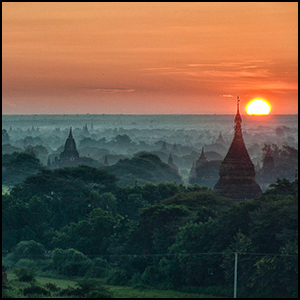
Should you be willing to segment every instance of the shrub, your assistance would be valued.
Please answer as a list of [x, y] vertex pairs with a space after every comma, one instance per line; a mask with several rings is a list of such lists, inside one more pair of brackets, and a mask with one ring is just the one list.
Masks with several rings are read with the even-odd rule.
[[14, 272], [17, 277], [19, 281], [26, 282], [34, 282], [35, 280], [35, 276], [34, 271], [31, 267], [30, 269], [25, 268], [21, 268], [19, 269], [14, 269]]
[[85, 279], [80, 281], [76, 283], [77, 287], [76, 288], [70, 287], [68, 285], [68, 289], [64, 289], [60, 292], [60, 296], [65, 296], [91, 298], [112, 298], [112, 293], [106, 288], [100, 285], [99, 284], [99, 283], [94, 280], [89, 279]]
[[60, 273], [64, 275], [71, 276], [84, 276], [89, 268], [91, 268], [93, 264], [91, 260], [92, 259], [87, 258], [84, 254], [76, 250], [71, 248], [71, 249], [64, 250], [60, 249], [55, 249], [52, 256], [54, 268]]
[[91, 266], [89, 269], [86, 274], [86, 276], [91, 277], [102, 277], [102, 278], [106, 276], [106, 274], [110, 268], [110, 266], [105, 259], [100, 258], [96, 258], [91, 261]]
[[60, 290], [60, 288], [55, 285], [57, 284], [53, 283], [47, 283], [43, 286], [45, 286], [45, 288], [51, 291], [55, 292]]
[[50, 292], [47, 290], [39, 286], [31, 286], [26, 288], [25, 288], [23, 292], [25, 296], [26, 296], [30, 294], [37, 294], [39, 295], [44, 294], [42, 295], [46, 296], [50, 295]]
[[15, 268], [23, 268], [34, 269], [36, 266], [36, 261], [35, 261], [31, 259], [21, 259], [15, 263]]
[[137, 272], [133, 274], [130, 280], [130, 285], [134, 285], [133, 286], [137, 285], [142, 284], [141, 274], [138, 272]]
[[29, 259], [34, 260], [41, 259], [45, 259], [44, 253], [45, 249], [43, 245], [34, 241], [35, 240], [31, 240], [29, 241], [22, 241], [17, 244], [13, 249], [11, 254], [11, 259], [16, 262], [21, 259]]
[[107, 284], [114, 285], [125, 285], [129, 282], [128, 281], [127, 275], [125, 270], [123, 269], [116, 268], [109, 271], [108, 275], [105, 280], [106, 285]]
[[72, 287], [68, 286], [67, 288], [63, 289], [59, 292], [59, 295], [64, 297], [67, 296], [71, 296], [76, 295], [75, 290], [76, 292], [76, 289]]
[[[23, 296], [21, 292], [16, 289], [17, 288], [10, 283], [6, 282], [5, 283], [2, 287], [2, 298], [19, 298], [23, 297]], [[21, 293], [21, 295], [19, 294]]]

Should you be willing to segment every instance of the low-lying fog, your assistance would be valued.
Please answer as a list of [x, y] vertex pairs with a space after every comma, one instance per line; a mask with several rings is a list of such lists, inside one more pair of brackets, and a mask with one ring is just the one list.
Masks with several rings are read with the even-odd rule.
[[[20, 151], [31, 146], [42, 163], [46, 165], [49, 154], [51, 158], [59, 155], [63, 148], [71, 127], [79, 155], [90, 157], [103, 164], [106, 155], [108, 155], [109, 164], [115, 164], [120, 158], [129, 157], [140, 151], [149, 151], [159, 156], [166, 163], [175, 142], [178, 152], [172, 154], [174, 162], [181, 169], [190, 169], [195, 158], [197, 159], [203, 146], [208, 160], [222, 160], [226, 154], [232, 140], [234, 132], [234, 115], [90, 115], [2, 115], [2, 154]], [[286, 115], [252, 116], [243, 115], [242, 129], [245, 143], [253, 163], [262, 162], [262, 149], [265, 143], [274, 143], [279, 146], [288, 145], [298, 149], [298, 115]], [[161, 151], [164, 140], [168, 150]], [[218, 140], [220, 132], [223, 140]]]

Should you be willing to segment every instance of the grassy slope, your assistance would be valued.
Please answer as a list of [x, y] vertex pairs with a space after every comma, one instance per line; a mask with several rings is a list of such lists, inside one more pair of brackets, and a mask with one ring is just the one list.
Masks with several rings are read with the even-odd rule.
[[10, 189], [11, 187], [3, 185], [2, 186], [2, 195], [6, 194], [10, 194]]
[[[148, 288], [142, 286], [139, 288], [123, 286], [119, 286], [103, 285], [106, 287], [113, 293], [113, 298], [216, 298], [216, 297], [204, 295], [185, 293], [169, 290], [160, 290]], [[47, 283], [55, 283], [57, 287], [64, 288], [70, 287], [74, 287], [77, 282], [73, 280], [57, 279], [45, 277], [39, 277], [39, 276], [35, 278], [39, 284], [44, 285]], [[14, 274], [8, 273], [8, 280], [15, 278]]]

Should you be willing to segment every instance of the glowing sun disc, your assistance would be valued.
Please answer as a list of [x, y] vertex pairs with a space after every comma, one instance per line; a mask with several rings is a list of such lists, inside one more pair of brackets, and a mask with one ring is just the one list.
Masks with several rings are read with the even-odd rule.
[[269, 114], [271, 109], [270, 105], [266, 100], [262, 99], [254, 99], [249, 102], [246, 107], [246, 111], [248, 115], [267, 115]]

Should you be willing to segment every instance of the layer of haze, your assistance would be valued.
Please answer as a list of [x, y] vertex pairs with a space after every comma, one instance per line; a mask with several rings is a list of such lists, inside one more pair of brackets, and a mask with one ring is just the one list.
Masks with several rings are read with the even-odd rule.
[[123, 114], [235, 114], [236, 95], [240, 96], [243, 111], [248, 101], [258, 97], [267, 99], [271, 105], [273, 114], [298, 114], [298, 2], [253, 2], [161, 3], [43, 2], [3, 2], [2, 7], [2, 104], [3, 114], [72, 114], [76, 113]]

